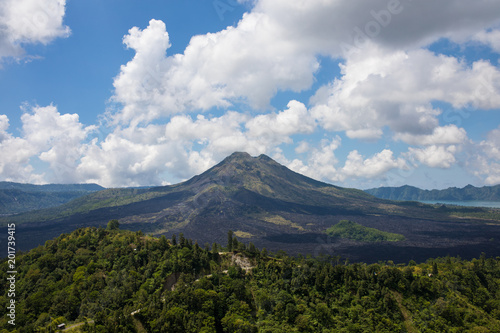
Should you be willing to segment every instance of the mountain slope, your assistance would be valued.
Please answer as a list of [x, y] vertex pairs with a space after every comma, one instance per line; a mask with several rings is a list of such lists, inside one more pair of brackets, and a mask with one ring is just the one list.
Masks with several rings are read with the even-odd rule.
[[50, 184], [38, 185], [12, 182], [0, 181], [0, 190], [20, 190], [26, 192], [37, 192], [35, 193], [44, 192], [94, 192], [99, 191], [105, 189], [101, 186], [96, 184]]
[[422, 201], [434, 201], [438, 200], [449, 201], [500, 201], [500, 185], [492, 186], [485, 186], [480, 188], [469, 185], [463, 188], [450, 187], [450, 188], [442, 190], [423, 190], [416, 187], [406, 185], [399, 187], [384, 187], [369, 189], [364, 191], [370, 194], [383, 199], [409, 201], [407, 200]]
[[[85, 196], [58, 207], [0, 219], [4, 223], [17, 223], [19, 232], [23, 234], [18, 243], [21, 249], [29, 249], [64, 232], [69, 232], [79, 227], [104, 225], [111, 219], [118, 219], [123, 228], [137, 230], [156, 235], [182, 233], [202, 244], [206, 242], [224, 242], [229, 229], [258, 245], [275, 251], [282, 249], [292, 253], [317, 254], [321, 252], [336, 253], [365, 261], [402, 258], [404, 262], [416, 255], [427, 258], [451, 249], [451, 253], [466, 257], [479, 255], [478, 250], [496, 248], [496, 242], [488, 242], [490, 238], [500, 237], [497, 227], [466, 218], [467, 214], [491, 214], [489, 210], [464, 210], [460, 219], [451, 215], [457, 213], [443, 207], [411, 203], [399, 203], [376, 198], [360, 190], [343, 188], [317, 181], [294, 172], [264, 155], [253, 157], [245, 153], [234, 153], [215, 166], [185, 182], [175, 185], [142, 189], [108, 189]], [[350, 240], [330, 240], [326, 234], [326, 229], [344, 219], [385, 232], [402, 234], [406, 240], [397, 244], [363, 244]], [[485, 239], [482, 233], [490, 229]]]
[[56, 184], [40, 185], [24, 184], [9, 182], [0, 182], [0, 215], [14, 214], [61, 205], [74, 199], [97, 191], [105, 189], [97, 184]]

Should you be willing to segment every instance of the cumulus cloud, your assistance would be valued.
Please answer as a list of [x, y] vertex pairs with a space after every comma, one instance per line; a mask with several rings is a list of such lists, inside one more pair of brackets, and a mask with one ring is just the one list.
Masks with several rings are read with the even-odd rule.
[[208, 119], [201, 117], [194, 120], [187, 116], [177, 116], [165, 125], [151, 125], [141, 128], [137, 127], [122, 129], [118, 127], [102, 141], [95, 139], [83, 147], [84, 151], [81, 161], [76, 169], [76, 174], [82, 179], [87, 179], [107, 187], [123, 186], [155, 185], [168, 183], [168, 179], [183, 180], [203, 171], [216, 162], [219, 155], [213, 145], [218, 145], [217, 140], [229, 134], [226, 126], [233, 120], [228, 117], [221, 119]]
[[[72, 182], [77, 181], [74, 171], [81, 155], [81, 144], [95, 128], [94, 126], [84, 127], [79, 121], [78, 114], [60, 114], [55, 106], [51, 105], [44, 107], [36, 106], [32, 107], [28, 106], [23, 107], [24, 112], [21, 118], [23, 124], [22, 129], [22, 137], [16, 137], [7, 132], [8, 126], [8, 118], [0, 115], [0, 135], [4, 138], [0, 142], [0, 152], [2, 156], [0, 163], [0, 173], [3, 179], [17, 181], [28, 181], [41, 182], [48, 180], [58, 182]], [[41, 161], [48, 162], [51, 173], [46, 180], [44, 174], [31, 174], [34, 169], [31, 163], [33, 158], [37, 158]]]
[[456, 146], [452, 145], [447, 147], [443, 146], [432, 145], [425, 148], [409, 148], [409, 156], [415, 160], [421, 163], [430, 167], [446, 168], [450, 168], [456, 161], [455, 155], [458, 150]]
[[464, 128], [459, 128], [455, 125], [446, 125], [448, 126], [436, 127], [431, 134], [420, 134], [402, 133], [398, 133], [394, 136], [396, 140], [400, 140], [412, 145], [436, 145], [459, 144], [464, 143], [467, 139], [467, 134]]
[[489, 132], [486, 139], [477, 144], [474, 144], [469, 147], [469, 153], [466, 162], [468, 169], [476, 176], [482, 180], [488, 185], [493, 185], [500, 184], [500, 127]]
[[296, 146], [295, 151], [296, 153], [301, 154], [302, 154], [306, 152], [310, 149], [310, 147], [309, 143], [305, 141], [302, 141]]
[[287, 109], [271, 114], [253, 116], [233, 111], [229, 111], [219, 117], [200, 115], [194, 117], [190, 115], [175, 115], [165, 124], [153, 124], [142, 127], [138, 126], [118, 127], [102, 141], [95, 140], [84, 146], [81, 161], [77, 168], [76, 172], [81, 179], [89, 179], [105, 186], [116, 186], [128, 184], [139, 185], [160, 184], [169, 175], [181, 180], [202, 172], [235, 151], [246, 151], [253, 155], [277, 153], [280, 145], [293, 143], [293, 135], [310, 133], [314, 130], [315, 124], [308, 114], [307, 108], [300, 102], [290, 102]]
[[9, 126], [9, 120], [7, 116], [5, 115], [0, 115], [0, 143], [11, 136], [9, 134], [7, 131]]
[[6, 57], [21, 58], [24, 54], [23, 45], [40, 43], [47, 44], [53, 40], [60, 37], [67, 37], [70, 33], [70, 29], [62, 23], [65, 13], [66, 0], [0, 0], [0, 61]]
[[500, 184], [500, 162], [497, 160], [493, 160], [489, 159], [484, 155], [478, 153], [472, 161], [467, 161], [468, 166], [473, 174], [480, 179], [487, 185], [496, 185]]
[[344, 177], [351, 177], [376, 178], [395, 168], [406, 169], [407, 165], [405, 160], [401, 158], [395, 158], [392, 151], [388, 149], [384, 149], [384, 150], [365, 160], [362, 155], [356, 150], [350, 152], [344, 166], [341, 171]]
[[483, 140], [480, 144], [481, 147], [488, 157], [496, 160], [500, 160], [500, 127], [496, 129], [489, 132], [487, 136], [487, 140]]
[[485, 30], [481, 31], [475, 35], [473, 36], [473, 40], [478, 41], [485, 44], [489, 46], [495, 51], [499, 53], [500, 53], [500, 30], [496, 29], [494, 30], [487, 31]]
[[143, 30], [132, 28], [124, 39], [125, 44], [136, 51], [134, 58], [122, 68], [114, 83], [115, 89], [114, 100], [122, 104], [123, 108], [115, 118], [123, 123], [147, 121], [184, 111], [205, 110], [214, 107], [228, 107], [234, 101], [242, 100], [255, 107], [265, 107], [278, 90], [300, 90], [309, 87], [313, 82], [313, 73], [318, 69], [318, 63], [313, 54], [303, 54], [300, 50], [300, 44], [285, 40], [273, 40], [272, 30], [276, 29], [265, 15], [247, 14], [236, 27], [229, 27], [221, 32], [193, 37], [183, 54], [166, 56], [166, 51], [170, 44], [164, 22], [151, 20], [148, 27]]
[[[418, 146], [437, 146], [463, 143], [466, 139], [466, 131], [455, 126], [441, 126], [438, 118], [442, 111], [432, 106], [435, 101], [449, 103], [455, 108], [470, 107], [488, 109], [500, 107], [500, 70], [486, 61], [477, 61], [470, 65], [454, 57], [437, 54], [422, 48], [442, 38], [447, 38], [459, 43], [478, 39], [482, 32], [498, 23], [496, 12], [500, 4], [484, 0], [479, 5], [456, 0], [441, 1], [371, 1], [369, 6], [364, 2], [260, 0], [237, 24], [218, 32], [193, 37], [182, 54], [167, 54], [171, 40], [162, 21], [151, 20], [145, 29], [133, 27], [123, 39], [124, 44], [135, 51], [134, 57], [123, 67], [114, 81], [115, 92], [113, 99], [122, 106], [114, 116], [115, 121], [136, 134], [141, 128], [153, 128], [147, 124], [160, 119], [169, 119], [159, 143], [150, 143], [158, 149], [172, 142], [182, 148], [183, 164], [172, 163], [182, 169], [184, 175], [202, 168], [226, 154], [236, 150], [246, 150], [253, 154], [274, 152], [282, 144], [292, 144], [294, 134], [312, 134], [318, 125], [329, 131], [343, 131], [349, 139], [376, 140], [382, 138], [386, 129], [391, 131], [394, 139]], [[378, 177], [388, 170], [404, 167], [402, 160], [391, 155], [390, 149], [365, 159], [356, 151], [351, 153], [344, 168], [338, 169], [333, 147], [323, 143], [320, 148], [313, 148], [308, 160], [293, 159], [290, 166], [314, 177], [311, 170], [317, 167], [316, 178], [338, 180], [347, 177]], [[310, 89], [320, 65], [319, 55], [345, 59], [341, 66], [341, 76], [318, 90], [310, 101], [310, 110], [301, 102], [291, 101], [285, 110], [253, 116], [231, 111], [220, 117], [188, 116], [185, 112], [197, 113], [214, 108], [229, 109], [238, 103], [264, 112], [272, 97], [279, 91], [300, 91]], [[414, 151], [413, 157], [432, 152], [430, 147]], [[296, 149], [298, 153], [306, 151], [306, 143]], [[365, 164], [375, 166], [371, 175]], [[131, 142], [139, 142], [129, 136], [125, 138]]]
[[432, 134], [438, 128], [439, 122], [437, 117], [441, 112], [432, 107], [431, 103], [438, 100], [449, 103], [458, 108], [470, 105], [478, 108], [489, 109], [500, 107], [500, 71], [494, 66], [484, 61], [475, 62], [472, 66], [468, 66], [455, 58], [442, 55], [437, 55], [427, 50], [401, 51], [387, 53], [373, 45], [369, 55], [359, 55], [347, 61], [342, 67], [342, 77], [321, 88], [311, 100], [313, 104], [312, 113], [326, 130], [345, 131], [350, 138], [379, 138], [382, 134], [381, 129], [387, 126], [396, 134], [396, 138], [408, 138], [411, 142], [411, 136]]
[[0, 143], [0, 153], [2, 157], [0, 161], [0, 172], [3, 180], [12, 181], [27, 182], [27, 181], [36, 183], [42, 180], [42, 175], [34, 173], [34, 169], [31, 164], [29, 164], [31, 157], [35, 155], [36, 152], [25, 139], [9, 136]]
[[[383, 137], [385, 127], [392, 131], [395, 139], [424, 148], [411, 148], [407, 156], [424, 164], [442, 168], [455, 163], [456, 147], [467, 140], [465, 130], [454, 126], [440, 126], [438, 117], [442, 111], [433, 107], [433, 101], [443, 101], [457, 108], [468, 106], [487, 109], [499, 107], [499, 70], [484, 60], [469, 65], [453, 57], [436, 54], [420, 48], [444, 37], [459, 42], [478, 38], [485, 28], [496, 24], [499, 4], [489, 1], [471, 4], [461, 1], [371, 1], [369, 8], [364, 2], [262, 0], [235, 25], [218, 32], [193, 37], [183, 54], [166, 55], [171, 42], [163, 22], [152, 20], [144, 30], [133, 28], [124, 39], [125, 45], [136, 52], [134, 58], [122, 68], [115, 81], [115, 100], [124, 106], [115, 119], [131, 127], [130, 133], [120, 132], [114, 139], [129, 151], [129, 157], [121, 162], [120, 166], [134, 165], [133, 160], [155, 161], [120, 170], [114, 165], [108, 168], [116, 174], [152, 182], [158, 178], [143, 179], [154, 170], [166, 170], [180, 177], [187, 177], [235, 150], [245, 150], [254, 155], [273, 152], [284, 161], [279, 145], [292, 143], [294, 134], [311, 134], [315, 129], [316, 121], [329, 131], [344, 131], [350, 139], [377, 139]], [[339, 137], [319, 143], [318, 148], [301, 142], [296, 151], [308, 155], [305, 159], [294, 159], [286, 164], [293, 169], [318, 179], [342, 181], [349, 177], [374, 179], [393, 169], [407, 169], [406, 162], [388, 149], [365, 158], [356, 150], [349, 154], [344, 166], [340, 166], [335, 153], [340, 144]], [[309, 111], [301, 102], [291, 101], [285, 110], [254, 116], [231, 111], [220, 117], [178, 115], [184, 111], [196, 112], [214, 107], [229, 108], [236, 103], [247, 103], [253, 108], [264, 108], [279, 90], [301, 91], [310, 88], [319, 67], [318, 54], [345, 59], [340, 78], [319, 90], [311, 101], [313, 108]], [[158, 141], [145, 143], [138, 124], [150, 122], [163, 117], [171, 117]], [[110, 143], [94, 147], [104, 163], [114, 145]], [[145, 126], [156, 133], [159, 126]], [[124, 182], [117, 178], [112, 183]], [[355, 52], [346, 52], [346, 46]]]
[[289, 108], [276, 114], [272, 114], [260, 115], [248, 121], [246, 124], [249, 136], [257, 138], [263, 141], [271, 142], [275, 145], [278, 145], [284, 142], [291, 143], [290, 135], [297, 134], [309, 134], [314, 132], [316, 125], [315, 120], [312, 118], [304, 104], [297, 101], [290, 101], [287, 106]]
[[[319, 147], [310, 147], [306, 165], [301, 159], [295, 159], [291, 161], [283, 161], [290, 169], [318, 180], [334, 181], [338, 181], [342, 178], [336, 167], [338, 160], [335, 154], [335, 150], [339, 148], [341, 144], [341, 139], [337, 136], [329, 140], [325, 139], [321, 140]], [[303, 148], [304, 144], [302, 144]]]
[[[339, 161], [334, 152], [341, 146], [341, 140], [338, 136], [331, 140], [322, 140], [319, 147], [308, 147], [308, 154], [304, 161], [300, 159], [294, 159], [285, 163], [290, 169], [316, 179], [331, 182], [343, 182], [347, 180], [360, 179], [382, 179], [389, 170], [396, 169], [402, 169], [406, 170], [409, 168], [405, 159], [401, 157], [396, 158], [391, 150], [386, 149], [367, 158], [363, 156], [356, 150], [350, 151], [343, 166], [339, 166]], [[303, 146], [302, 142], [299, 147]]]
[[[161, 145], [145, 144], [132, 141], [119, 135], [119, 133], [114, 133], [107, 136], [104, 142], [99, 143], [95, 140], [89, 145], [85, 146], [84, 156], [81, 159], [81, 163], [76, 167], [76, 172], [81, 178], [107, 186], [122, 186], [126, 184], [130, 186], [160, 184], [162, 179], [160, 173], [165, 170], [165, 164], [168, 160], [169, 156], [182, 156], [183, 151], [177, 149], [171, 145]], [[182, 165], [177, 164], [177, 166], [182, 168]]]
[[398, 0], [346, 1], [333, 0], [317, 1], [300, 0], [291, 2], [284, 0], [262, 0], [257, 2], [254, 12], [266, 14], [283, 28], [281, 38], [294, 38], [310, 50], [338, 57], [345, 57], [344, 47], [348, 45], [360, 49], [369, 39], [388, 49], [409, 49], [428, 45], [443, 37], [458, 41], [466, 40], [476, 33], [499, 22], [498, 13], [500, 9], [500, 4], [487, 0], [481, 0], [477, 2], [469, 2], [457, 0], [435, 1], [430, 0], [420, 1]]
[[[363, 62], [359, 59], [348, 62], [345, 71], [344, 85], [349, 85], [349, 77], [365, 81], [364, 88], [373, 90], [375, 81], [385, 81], [378, 88], [392, 88], [386, 82], [405, 83], [407, 90], [424, 80], [427, 73], [414, 73], [419, 64], [425, 63], [433, 55], [413, 54], [407, 62], [405, 52], [390, 54], [396, 49], [414, 49], [444, 37], [460, 40], [477, 34], [498, 21], [497, 13], [500, 9], [500, 5], [492, 1], [482, 0], [470, 4], [459, 0], [413, 2], [394, 0], [371, 0], [369, 6], [364, 1], [344, 2], [336, 0], [310, 1], [261, 0], [256, 2], [251, 12], [245, 14], [235, 27], [231, 26], [221, 31], [193, 37], [183, 53], [167, 56], [166, 51], [170, 45], [164, 22], [152, 19], [146, 29], [132, 28], [124, 38], [125, 45], [137, 52], [134, 58], [121, 68], [121, 72], [115, 79], [115, 100], [123, 105], [123, 109], [115, 118], [125, 123], [147, 121], [184, 111], [205, 110], [214, 107], [227, 107], [236, 102], [245, 102], [256, 108], [266, 107], [273, 96], [280, 90], [299, 91], [310, 88], [319, 67], [318, 55], [327, 55], [334, 58], [350, 58], [340, 46], [351, 43], [359, 50], [358, 40], [363, 40], [362, 46], [376, 45], [387, 52], [378, 59], [369, 57]], [[380, 131], [364, 128], [349, 129], [352, 137], [363, 138], [381, 135]], [[451, 72], [464, 69], [444, 57], [440, 59], [430, 59], [436, 66], [430, 66], [430, 71], [436, 70], [446, 76], [438, 67], [450, 62]], [[379, 24], [379, 31], [374, 37], [369, 27]], [[395, 66], [404, 66], [399, 74], [390, 72]], [[478, 65], [477, 70], [489, 71], [488, 65]], [[413, 74], [407, 82], [401, 82], [405, 74]], [[460, 73], [448, 79], [458, 86], [460, 81], [453, 81]], [[384, 79], [382, 72], [398, 77]], [[371, 54], [373, 50], [369, 48], [359, 54]], [[429, 88], [423, 93], [432, 94], [433, 90]], [[452, 88], [444, 94], [453, 95]], [[354, 74], [352, 67], [360, 68]], [[465, 86], [454, 95], [460, 95]], [[376, 68], [369, 72], [371, 64]], [[383, 106], [374, 104], [375, 109]], [[460, 98], [455, 102], [462, 103]]]
[[[443, 38], [459, 43], [478, 41], [497, 49], [497, 30], [492, 30], [499, 22], [500, 2], [488, 0], [470, 2], [459, 0], [430, 1], [388, 0], [356, 1], [323, 0], [252, 0], [253, 8], [235, 25], [214, 33], [194, 36], [181, 54], [170, 54], [171, 41], [164, 22], [152, 19], [145, 28], [132, 27], [123, 38], [124, 45], [135, 52], [133, 58], [121, 67], [113, 82], [114, 88], [112, 99], [117, 105], [109, 135], [86, 142], [95, 128], [82, 125], [76, 115], [60, 114], [55, 107], [36, 107], [22, 116], [23, 128], [22, 138], [8, 133], [8, 118], [0, 115], [0, 147], [2, 155], [10, 157], [0, 163], [2, 177], [12, 179], [47, 179], [47, 175], [33, 173], [32, 159], [47, 163], [50, 172], [63, 174], [62, 181], [92, 181], [108, 186], [160, 184], [167, 178], [184, 179], [203, 171], [235, 150], [244, 150], [254, 155], [265, 153], [277, 156], [293, 169], [314, 178], [337, 182], [348, 178], [367, 179], [383, 178], [389, 170], [408, 168], [403, 157], [434, 167], [448, 167], [456, 163], [456, 154], [467, 140], [466, 129], [440, 123], [436, 101], [447, 103], [457, 110], [464, 107], [491, 109], [500, 108], [500, 70], [483, 59], [470, 64], [451, 56], [437, 54], [423, 48]], [[69, 34], [69, 28], [63, 25], [65, 0], [0, 0], [0, 57], [21, 55], [23, 43], [46, 43]], [[397, 158], [389, 148], [366, 157], [354, 150], [349, 153], [345, 163], [340, 163], [336, 154], [341, 142], [336, 133], [323, 133], [331, 138], [316, 144], [302, 136], [315, 133], [320, 126], [327, 131], [344, 132], [348, 139], [377, 140], [390, 133], [394, 140], [415, 146]], [[311, 89], [321, 68], [319, 56], [342, 61], [340, 76], [317, 90], [307, 106], [302, 101], [290, 101], [286, 107], [270, 111], [269, 102], [280, 91], [300, 92]], [[495, 161], [495, 133], [481, 144], [484, 160]], [[294, 150], [305, 158], [285, 159], [282, 145], [292, 145], [298, 133], [301, 137]], [[482, 170], [494, 171], [496, 162], [485, 164]], [[32, 30], [26, 22], [36, 23], [40, 29]], [[240, 108], [247, 112], [229, 111]]]

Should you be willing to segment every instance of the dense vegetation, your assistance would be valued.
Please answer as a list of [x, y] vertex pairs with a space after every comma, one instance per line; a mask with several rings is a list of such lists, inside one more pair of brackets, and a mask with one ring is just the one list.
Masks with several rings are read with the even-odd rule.
[[[16, 331], [8, 322], [4, 313], [0, 319], [0, 332], [48, 332], [60, 323], [89, 323], [76, 327], [74, 331], [89, 332], [462, 332], [500, 332], [500, 258], [481, 257], [470, 261], [449, 257], [399, 265], [389, 262], [373, 264], [349, 263], [337, 257], [290, 257], [283, 253], [270, 256], [265, 249], [260, 251], [251, 244], [240, 243], [230, 231], [225, 249], [216, 244], [200, 246], [180, 234], [169, 239], [146, 236], [139, 232], [121, 231], [116, 220], [105, 228], [85, 228], [59, 237], [16, 258]], [[0, 308], [5, 310], [8, 302], [6, 283], [0, 285]], [[0, 262], [0, 279], [6, 281], [7, 261]]]
[[326, 230], [327, 234], [332, 237], [338, 237], [357, 241], [366, 242], [397, 241], [401, 241], [406, 240], [404, 236], [399, 234], [386, 232], [373, 228], [366, 227], [364, 226], [348, 220], [341, 220], [340, 222], [331, 227]]

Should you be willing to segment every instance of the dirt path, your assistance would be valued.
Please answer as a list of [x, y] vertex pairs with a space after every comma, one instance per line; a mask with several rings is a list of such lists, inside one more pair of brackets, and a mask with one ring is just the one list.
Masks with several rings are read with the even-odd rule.
[[405, 321], [404, 322], [406, 328], [409, 333], [418, 333], [418, 330], [414, 327], [413, 322], [411, 315], [411, 314], [402, 303], [402, 298], [403, 300], [402, 294], [397, 292], [392, 292], [392, 293], [403, 316]]

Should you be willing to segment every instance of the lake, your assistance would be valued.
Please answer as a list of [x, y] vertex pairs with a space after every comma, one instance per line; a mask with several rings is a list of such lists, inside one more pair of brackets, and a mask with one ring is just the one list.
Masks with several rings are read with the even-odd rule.
[[432, 201], [420, 201], [420, 202], [428, 204], [435, 204], [440, 203], [438, 204], [453, 205], [466, 206], [479, 207], [496, 208], [500, 208], [500, 202], [496, 201], [497, 202], [491, 201], [449, 201], [439, 200], [436, 200]]

